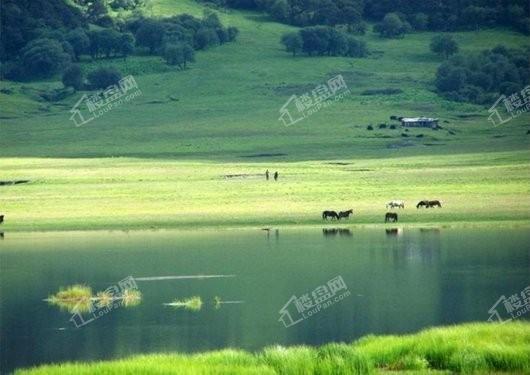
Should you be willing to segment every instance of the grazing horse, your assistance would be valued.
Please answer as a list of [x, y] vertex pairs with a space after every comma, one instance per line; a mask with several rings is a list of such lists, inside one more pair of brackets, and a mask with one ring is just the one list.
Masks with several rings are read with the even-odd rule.
[[344, 211], [340, 211], [338, 214], [338, 219], [345, 218], [349, 219], [350, 215], [353, 214], [353, 210], [351, 208], [350, 210]]
[[393, 200], [389, 202], [388, 202], [386, 206], [387, 209], [390, 208], [405, 208], [405, 205], [403, 200]]
[[4, 221], [4, 216], [6, 215], [0, 215], [0, 223], [1, 225]]
[[398, 214], [393, 212], [387, 212], [385, 216], [385, 222], [397, 222], [398, 220]]
[[418, 203], [416, 206], [417, 210], [418, 209], [421, 207], [429, 208], [429, 201], [427, 200], [423, 200], [419, 202]]
[[339, 215], [334, 211], [323, 211], [322, 215], [322, 219], [324, 220], [327, 220], [328, 217], [331, 217], [332, 221], [335, 217], [335, 219], [339, 220]]
[[422, 207], [422, 206], [426, 208], [437, 207], [441, 208], [442, 207], [440, 201], [438, 200], [433, 200], [431, 201], [427, 200], [423, 200], [419, 202], [416, 207], [418, 208]]
[[429, 206], [427, 207], [437, 207], [441, 208], [442, 206], [439, 200], [435, 200], [431, 201], [428, 201]]

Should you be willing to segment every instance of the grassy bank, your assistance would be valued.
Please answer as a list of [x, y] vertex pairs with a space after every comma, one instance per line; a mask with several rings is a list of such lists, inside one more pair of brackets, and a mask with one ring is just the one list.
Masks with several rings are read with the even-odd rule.
[[[530, 202], [527, 198], [530, 184], [530, 152], [520, 152], [490, 153], [375, 159], [362, 159], [306, 162], [234, 163], [183, 162], [168, 160], [144, 160], [127, 158], [97, 159], [3, 159], [0, 181], [27, 179], [30, 183], [0, 186], [2, 197], [2, 213], [6, 215], [2, 229], [10, 231], [107, 229], [146, 229], [217, 226], [230, 227], [246, 226], [317, 225], [322, 224], [321, 213], [325, 209], [341, 210], [354, 209], [353, 217], [342, 224], [384, 224], [385, 203], [392, 199], [405, 199], [407, 208], [398, 211], [401, 224], [446, 224], [466, 222], [530, 222]], [[416, 209], [415, 204], [422, 199], [440, 199], [443, 205], [441, 209]], [[266, 181], [263, 174], [267, 167], [271, 172], [279, 170], [280, 179]]]
[[269, 347], [257, 353], [229, 349], [220, 351], [189, 355], [181, 354], [160, 354], [144, 355], [112, 361], [85, 363], [70, 363], [38, 367], [33, 369], [16, 371], [16, 374], [121, 374], [125, 373], [160, 374], [322, 374], [361, 374], [397, 371], [408, 371], [422, 373], [430, 370], [447, 372], [480, 373], [504, 372], [520, 374], [530, 372], [530, 323], [517, 322], [502, 325], [483, 323], [479, 323], [429, 329], [416, 334], [401, 336], [368, 336], [351, 344], [333, 343], [316, 348], [303, 346], [293, 347]]

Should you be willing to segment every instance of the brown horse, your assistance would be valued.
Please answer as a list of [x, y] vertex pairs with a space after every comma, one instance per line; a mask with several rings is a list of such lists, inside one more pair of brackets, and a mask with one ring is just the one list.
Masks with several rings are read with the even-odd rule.
[[325, 220], [327, 220], [328, 216], [329, 218], [330, 216], [332, 221], [335, 217], [335, 219], [339, 220], [339, 215], [334, 211], [323, 211], [322, 215], [322, 219]]
[[345, 218], [349, 219], [350, 215], [353, 214], [353, 210], [351, 208], [350, 210], [344, 211], [340, 211], [338, 214], [338, 219]]
[[431, 200], [433, 201], [428, 201], [429, 206], [427, 207], [437, 207], [441, 208], [442, 206], [439, 200]]
[[398, 214], [393, 212], [387, 212], [385, 216], [385, 222], [397, 222], [398, 220]]
[[4, 221], [4, 216], [6, 215], [0, 215], [0, 223], [1, 225]]

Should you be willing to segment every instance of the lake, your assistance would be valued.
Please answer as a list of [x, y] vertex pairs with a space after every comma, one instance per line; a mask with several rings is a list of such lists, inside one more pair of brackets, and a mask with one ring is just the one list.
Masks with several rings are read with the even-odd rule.
[[[229, 347], [257, 350], [268, 345], [320, 344], [332, 341], [349, 342], [364, 335], [414, 332], [425, 327], [472, 321], [488, 321], [488, 311], [502, 295], [508, 296], [520, 292], [530, 284], [530, 232], [527, 227], [495, 229], [491, 227], [386, 229], [378, 228], [342, 230], [314, 228], [310, 229], [183, 231], [5, 233], [0, 240], [1, 333], [1, 372], [38, 364], [71, 360], [109, 359], [140, 353], [163, 351], [195, 352]], [[107, 310], [83, 326], [77, 327], [71, 319], [72, 313], [43, 301], [61, 288], [80, 283], [90, 286], [94, 292], [105, 290], [132, 275], [143, 298], [137, 305]], [[202, 307], [197, 310], [163, 305], [195, 296], [201, 297]], [[519, 319], [530, 319], [529, 313]]]

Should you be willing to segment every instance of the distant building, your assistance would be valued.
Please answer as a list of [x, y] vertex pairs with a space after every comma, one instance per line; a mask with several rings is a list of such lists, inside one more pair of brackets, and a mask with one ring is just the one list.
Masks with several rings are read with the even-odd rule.
[[402, 126], [407, 127], [427, 127], [434, 128], [438, 127], [438, 119], [434, 118], [419, 117], [417, 118], [409, 118], [403, 117], [405, 118], [401, 118], [401, 122]]

